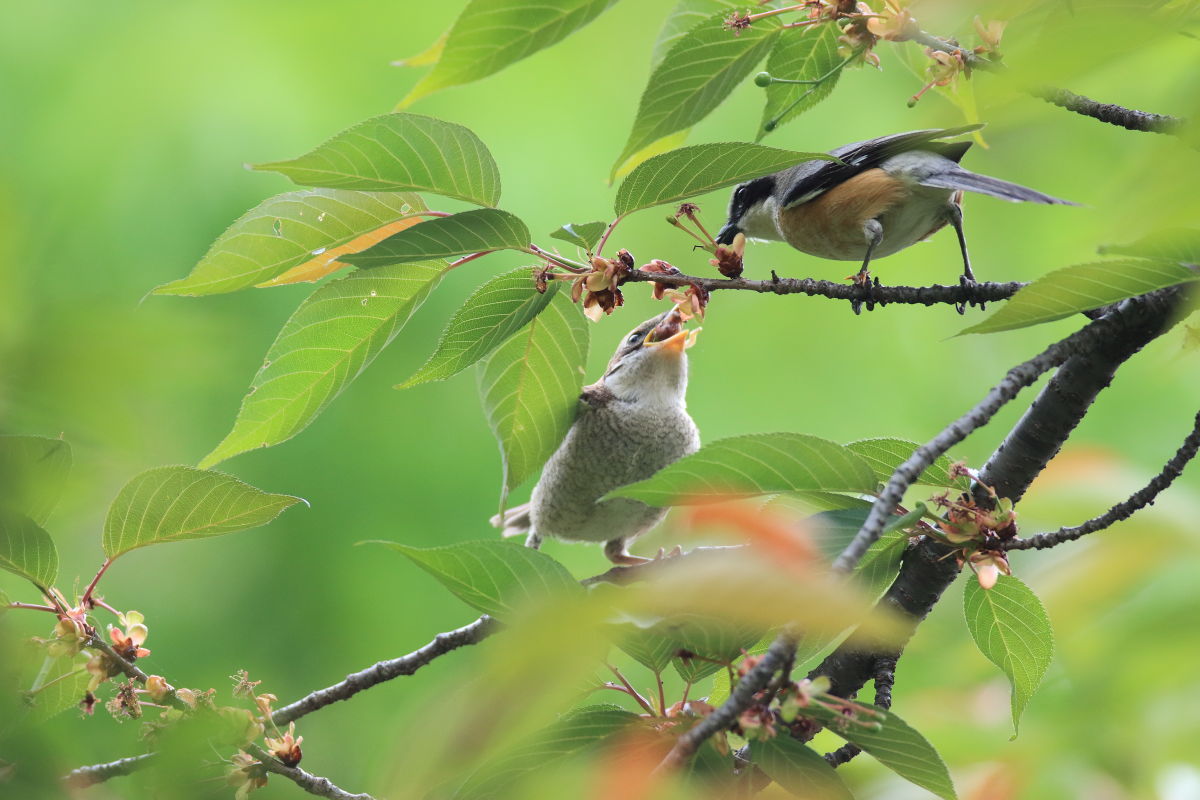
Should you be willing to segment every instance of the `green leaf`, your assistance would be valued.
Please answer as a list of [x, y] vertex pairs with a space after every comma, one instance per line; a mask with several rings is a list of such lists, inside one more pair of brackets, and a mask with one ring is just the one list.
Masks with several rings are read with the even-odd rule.
[[103, 532], [103, 549], [110, 560], [137, 548], [159, 543], [207, 538], [266, 525], [293, 504], [307, 502], [295, 496], [268, 493], [247, 484], [230, 475], [183, 466], [168, 466], [151, 469], [136, 476], [121, 489], [109, 509]]
[[39, 666], [29, 688], [21, 693], [24, 704], [30, 711], [29, 718], [36, 722], [43, 722], [72, 707], [77, 707], [84, 698], [92, 676], [86, 668], [90, 656], [85, 653], [78, 653], [71, 656], [53, 657], [49, 656], [26, 663], [26, 671], [31, 672]]
[[[898, 571], [900, 561], [907, 544], [908, 534], [897, 526], [903, 522], [903, 517], [893, 517], [883, 535], [870, 546], [855, 568], [854, 573], [864, 584], [869, 594], [877, 596], [890, 585]], [[817, 540], [822, 553], [832, 559], [841, 553], [861, 528], [869, 513], [870, 505], [848, 509], [840, 509], [819, 513], [810, 518], [821, 534]]]
[[770, 739], [755, 741], [751, 744], [752, 759], [767, 775], [797, 797], [827, 800], [853, 800], [853, 796], [836, 772], [820, 755], [785, 733]]
[[675, 42], [662, 61], [653, 71], [641, 99], [639, 109], [629, 139], [613, 167], [614, 173], [630, 156], [661, 138], [690, 126], [707, 116], [755, 67], [767, 53], [781, 29], [776, 17], [761, 20], [751, 27], [735, 33], [726, 29], [723, 24], [727, 11], [721, 11], [712, 15]]
[[466, 127], [435, 118], [407, 113], [388, 113], [364, 121], [335, 135], [308, 153], [295, 159], [254, 165], [254, 169], [279, 172], [299, 185], [381, 192], [424, 191], [487, 206], [495, 205], [500, 195], [500, 177], [495, 161], [482, 141]]
[[600, 705], [581, 708], [568, 713], [551, 725], [528, 739], [485, 761], [466, 781], [452, 797], [462, 800], [475, 800], [500, 796], [508, 796], [504, 790], [522, 777], [536, 770], [543, 769], [566, 757], [602, 742], [612, 735], [639, 721], [638, 715], [611, 705]]
[[761, 628], [751, 627], [739, 621], [695, 614], [675, 615], [657, 627], [674, 645], [674, 651], [685, 650], [702, 658], [674, 658], [673, 663], [682, 680], [694, 683], [724, 668], [723, 664], [730, 663], [737, 659], [743, 651], [759, 641], [764, 634]]
[[24, 578], [43, 588], [51, 587], [58, 576], [58, 554], [51, 536], [31, 519], [23, 514], [6, 508], [0, 508], [0, 568]]
[[675, 641], [656, 627], [644, 628], [631, 624], [620, 626], [615, 637], [616, 646], [652, 672], [661, 673], [671, 662], [678, 647]]
[[25, 514], [36, 523], [43, 526], [60, 498], [72, 461], [71, 448], [65, 440], [29, 435], [0, 435], [0, 506]]
[[746, 3], [738, 3], [733, 0], [678, 0], [661, 27], [652, 52], [652, 66], [657, 66], [666, 56], [669, 51], [680, 39], [719, 12], [726, 14], [744, 7]]
[[844, 716], [814, 704], [800, 710], [800, 715], [816, 720], [840, 737], [855, 744], [898, 775], [946, 800], [955, 800], [956, 794], [946, 766], [937, 752], [925, 738], [895, 714], [863, 703], [857, 704], [877, 712], [880, 716], [865, 719], [879, 723], [879, 729], [853, 722]]
[[590, 222], [588, 223], [569, 223], [550, 233], [549, 237], [574, 244], [590, 254], [607, 227], [607, 223], [601, 222]]
[[559, 0], [549, 3], [532, 0], [471, 0], [449, 32], [442, 54], [431, 72], [419, 81], [399, 105], [404, 107], [438, 90], [479, 80], [556, 43], [588, 24], [617, 0]]
[[552, 299], [561, 284], [552, 282], [542, 294], [536, 290], [529, 267], [523, 267], [496, 277], [479, 287], [455, 314], [444, 331], [434, 354], [413, 376], [396, 387], [402, 389], [426, 382], [449, 378], [485, 357], [539, 314]]
[[505, 493], [531, 476], [557, 448], [575, 418], [588, 350], [588, 332], [585, 320], [565, 292], [558, 292], [540, 315], [493, 352], [478, 368], [478, 385], [486, 417], [499, 443], [503, 464], [503, 485]]
[[870, 546], [854, 570], [854, 574], [864, 583], [867, 593], [873, 597], [877, 597], [889, 587], [898, 573], [901, 561], [908, 544], [908, 534], [902, 530], [893, 530], [884, 534]]
[[1200, 279], [1200, 271], [1173, 262], [1136, 259], [1128, 259], [1076, 265], [1053, 271], [1023, 288], [984, 321], [960, 331], [959, 335], [970, 333], [989, 333], [1020, 328], [1064, 318], [1076, 313], [1097, 308], [1128, 298], [1173, 285]]
[[267, 199], [234, 222], [213, 244], [187, 277], [157, 287], [153, 294], [198, 296], [231, 292], [267, 283], [294, 270], [311, 269], [315, 278], [346, 265], [337, 258], [366, 248], [403, 226], [416, 224], [416, 218], [401, 219], [426, 208], [417, 194], [403, 192], [364, 192], [330, 189], [309, 189], [286, 193]]
[[30, 718], [36, 722], [45, 721], [70, 708], [77, 707], [84, 698], [92, 675], [85, 669], [90, 657], [81, 653], [71, 657], [63, 657], [52, 659], [48, 656], [43, 671], [39, 673], [37, 683], [23, 694], [25, 703], [31, 710]]
[[766, 101], [758, 133], [759, 138], [810, 109], [831, 94], [841, 74], [840, 66], [845, 58], [838, 54], [838, 38], [842, 31], [835, 22], [827, 22], [799, 31], [791, 31], [780, 37], [771, 50], [767, 60], [766, 71], [776, 78], [813, 81], [824, 78], [820, 84], [790, 84], [775, 82], [766, 87]]
[[550, 556], [513, 542], [490, 540], [480, 540], [433, 548], [418, 548], [392, 542], [378, 542], [398, 551], [435, 578], [457, 597], [475, 609], [503, 620], [517, 609], [565, 595], [576, 595], [584, 591], [565, 568]]
[[360, 267], [367, 268], [502, 249], [523, 249], [529, 246], [531, 237], [527, 227], [519, 218], [507, 212], [496, 209], [477, 209], [439, 218], [435, 218], [397, 233], [361, 253], [348, 256], [345, 261]]
[[203, 469], [242, 452], [283, 442], [302, 431], [330, 404], [345, 387], [367, 368], [378, 353], [391, 341], [439, 282], [445, 266], [441, 262], [393, 266], [354, 273], [320, 287], [295, 311], [273, 343], [244, 400], [231, 433], [199, 463]]
[[1200, 265], [1200, 230], [1192, 229], [1174, 228], [1157, 231], [1127, 245], [1108, 245], [1098, 248], [1101, 254], [1123, 255], [1169, 261], [1182, 264]]
[[716, 143], [683, 147], [648, 159], [631, 172], [619, 187], [614, 208], [618, 216], [658, 205], [677, 202], [744, 181], [781, 170], [807, 160], [837, 160], [826, 154], [783, 150], [749, 143]]
[[876, 488], [876, 479], [869, 465], [860, 457], [841, 445], [810, 435], [791, 433], [777, 433], [740, 436], [717, 441], [661, 470], [649, 479], [617, 489], [609, 495], [631, 497], [656, 506], [687, 504], [761, 494], [795, 491], [847, 491], [869, 493]]
[[1002, 575], [992, 589], [984, 590], [975, 579], [967, 581], [964, 597], [964, 611], [970, 633], [982, 653], [1005, 673], [1012, 685], [1011, 706], [1015, 737], [1021, 714], [1043, 678], [1053, 653], [1053, 635], [1048, 615], [1036, 595], [1017, 578]]
[[[876, 438], [854, 441], [845, 446], [863, 458], [875, 472], [878, 482], [885, 483], [890, 480], [896, 468], [905, 461], [921, 446], [917, 443], [895, 438]], [[970, 487], [970, 480], [964, 476], [954, 478], [950, 476], [951, 460], [943, 454], [919, 476], [915, 483], [964, 491]]]

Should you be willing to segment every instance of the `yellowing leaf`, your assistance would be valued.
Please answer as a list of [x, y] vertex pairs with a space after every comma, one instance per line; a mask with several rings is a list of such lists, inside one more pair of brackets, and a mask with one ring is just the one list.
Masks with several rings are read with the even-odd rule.
[[392, 235], [415, 225], [422, 221], [418, 216], [397, 220], [363, 234], [341, 246], [332, 248], [272, 279], [255, 285], [260, 288], [305, 282], [314, 282], [349, 265], [336, 259], [341, 256], [360, 252], [376, 244]]

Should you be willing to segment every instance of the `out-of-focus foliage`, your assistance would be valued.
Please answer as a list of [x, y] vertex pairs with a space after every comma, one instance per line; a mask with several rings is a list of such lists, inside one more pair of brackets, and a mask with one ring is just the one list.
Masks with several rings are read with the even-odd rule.
[[[467, 376], [393, 393], [390, 387], [421, 367], [453, 312], [488, 278], [531, 263], [528, 255], [502, 253], [461, 266], [374, 316], [387, 297], [343, 290], [387, 266], [312, 288], [286, 288], [211, 298], [144, 297], [153, 287], [179, 281], [240, 214], [250, 227], [228, 261], [182, 294], [248, 287], [318, 261], [299, 280], [318, 280], [406, 213], [402, 202], [339, 226], [303, 204], [350, 189], [297, 193], [295, 216], [260, 205], [293, 187], [277, 177], [240, 169], [299, 152], [389, 108], [421, 79], [417, 70], [390, 71], [388, 61], [438, 40], [467, 4], [216, 3], [200, 5], [114, 3], [102, 7], [12, 6], [0, 13], [0, 60], [8, 124], [0, 129], [0, 376], [0, 423], [5, 433], [66, 434], [76, 460], [57, 509], [28, 513], [57, 540], [60, 583], [86, 582], [100, 562], [105, 508], [131, 476], [165, 463], [194, 463], [228, 432], [240, 397], [285, 322], [301, 337], [305, 306], [325, 298], [347, 306], [347, 353], [333, 354], [313, 383], [280, 393], [289, 424], [260, 437], [256, 431], [220, 457], [256, 449], [222, 467], [253, 484], [311, 500], [258, 533], [149, 549], [114, 565], [104, 581], [105, 601], [153, 615], [154, 651], [140, 666], [188, 685], [228, 693], [228, 674], [243, 666], [285, 701], [421, 644], [472, 615], [428, 575], [353, 542], [382, 537], [415, 547], [453, 544], [489, 536], [500, 460]], [[1200, 732], [1192, 713], [1197, 501], [1193, 467], [1155, 507], [1108, 532], [1050, 553], [1013, 554], [1015, 572], [1040, 595], [1057, 633], [1057, 651], [1012, 743], [1009, 685], [973, 644], [951, 595], [920, 628], [898, 669], [899, 714], [940, 751], [963, 797], [1184, 796], [1200, 780], [1191, 746]], [[773, 134], [777, 146], [807, 153], [886, 133], [984, 120], [989, 148], [970, 152], [967, 167], [1084, 201], [1086, 209], [1031, 208], [969, 198], [966, 226], [981, 279], [1028, 280], [1092, 258], [1098, 244], [1135, 241], [1165, 226], [1195, 226], [1197, 153], [1175, 138], [1123, 132], [1020, 95], [1017, 86], [1052, 83], [1098, 98], [1183, 116], [1199, 115], [1195, 40], [1139, 3], [918, 3], [924, 28], [973, 42], [971, 16], [1009, 20], [1002, 46], [1012, 79], [978, 74], [905, 105], [929, 78], [907, 71], [914, 44], [879, 43], [883, 70], [845, 70], [834, 91]], [[1078, 316], [997, 336], [950, 338], [964, 323], [950, 308], [887, 307], [854, 319], [842, 303], [728, 292], [713, 299], [701, 345], [691, 351], [689, 406], [707, 442], [769, 430], [809, 431], [835, 442], [880, 436], [922, 441], [980, 397], [1005, 369], [1081, 324]], [[668, 27], [669, 52], [722, 3], [620, 3], [558, 29], [572, 39], [477, 82], [422, 99], [416, 110], [464, 126], [486, 144], [505, 174], [505, 205], [537, 232], [577, 219], [606, 219], [616, 194], [602, 182], [633, 126], [649, 148], [666, 129], [689, 128], [693, 142], [752, 140], [765, 102], [748, 56], [682, 93], [685, 104], [659, 121], [638, 115], [638, 90], [647, 84], [659, 23], [674, 8], [693, 13]], [[429, 764], [464, 778], [489, 754], [512, 752], [610, 674], [583, 681], [611, 613], [566, 603], [487, 642], [302, 721], [306, 767], [353, 790], [424, 785]], [[1133, 359], [1020, 506], [1023, 533], [1074, 523], [1102, 511], [1152, 476], [1191, 426], [1200, 379], [1184, 327]], [[18, 766], [0, 790], [50, 797], [66, 769], [139, 752], [138, 726], [62, 712], [41, 727], [20, 723], [21, 697], [0, 696], [0, 757]], [[631, 777], [629, 746], [547, 760], [506, 788], [513, 797], [561, 797]], [[629, 285], [626, 306], [591, 328], [594, 348], [573, 328], [553, 413], [598, 371], [631, 324], [665, 308]], [[610, 243], [706, 275], [707, 259], [652, 213], [626, 219]], [[957, 274], [957, 242], [946, 232], [873, 266], [884, 283], [944, 283]], [[746, 274], [840, 278], [844, 268], [767, 243], [749, 249]], [[551, 443], [528, 441], [538, 404], [504, 410], [509, 454], [530, 453], [505, 482], [521, 497]], [[0, 617], [0, 672], [27, 664], [28, 637], [50, 635], [51, 615], [16, 610]], [[838, 772], [859, 797], [892, 797], [905, 790], [888, 770], [864, 758]], [[978, 467], [1021, 413], [1025, 395], [952, 454]], [[547, 552], [580, 578], [606, 569], [597, 549], [548, 543]], [[636, 547], [701, 543], [707, 535], [674, 521]], [[108, 796], [143, 796], [173, 772], [115, 779]], [[655, 696], [654, 674], [613, 649], [610, 658], [642, 693]], [[0, 588], [13, 601], [39, 602], [23, 579], [3, 573]], [[726, 191], [699, 198], [706, 224], [720, 225]], [[243, 273], [235, 256], [243, 243], [274, 268]], [[793, 601], [828, 615], [814, 587], [801, 585]], [[533, 325], [572, 310], [561, 290]], [[499, 374], [498, 354], [522, 344], [518, 334], [483, 363], [481, 375]], [[296, 797], [296, 787], [275, 779], [257, 797]], [[497, 197], [476, 181], [468, 199], [493, 204]], [[462, 211], [459, 202], [425, 195], [434, 210]], [[678, 700], [684, 684], [665, 670], [666, 695]], [[695, 796], [669, 781], [654, 787], [663, 796]], [[680, 599], [720, 602], [702, 584]], [[628, 696], [605, 690], [603, 698], [639, 712]], [[731, 40], [756, 49], [753, 30]], [[841, 743], [824, 733], [816, 749]]]

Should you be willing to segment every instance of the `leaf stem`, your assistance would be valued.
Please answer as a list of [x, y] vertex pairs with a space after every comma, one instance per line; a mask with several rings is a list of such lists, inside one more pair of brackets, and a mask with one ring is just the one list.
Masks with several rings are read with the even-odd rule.
[[51, 606], [19, 602], [11, 602], [5, 607], [14, 609], [18, 608], [45, 611], [58, 615], [59, 610]]
[[106, 558], [100, 567], [95, 576], [85, 590], [81, 598], [80, 605], [84, 607], [90, 607], [92, 602], [92, 596], [99, 582], [113, 562], [113, 558]]
[[795, 84], [810, 85], [809, 89], [802, 94], [772, 119], [764, 123], [763, 127], [767, 132], [774, 130], [779, 124], [781, 120], [823, 84], [833, 76], [839, 74], [850, 62], [861, 54], [862, 49], [855, 50], [836, 66], [819, 78], [811, 80], [796, 80], [772, 78], [772, 82]]
[[622, 684], [629, 695], [634, 698], [637, 703], [652, 716], [658, 716], [650, 702], [635, 689], [615, 666], [607, 664], [608, 667]]
[[563, 256], [549, 252], [532, 243], [523, 251], [543, 259], [549, 262], [574, 272], [583, 272], [590, 271], [591, 267]]
[[659, 707], [660, 715], [666, 717], [666, 711], [665, 694], [661, 671], [655, 670], [654, 674], [656, 679], [658, 692]]
[[610, 223], [604, 232], [596, 247], [594, 255], [599, 256], [613, 231], [620, 222], [624, 218], [625, 214], [620, 214]]
[[450, 263], [443, 272], [447, 272], [457, 267], [496, 251], [492, 250], [486, 250], [464, 256]]

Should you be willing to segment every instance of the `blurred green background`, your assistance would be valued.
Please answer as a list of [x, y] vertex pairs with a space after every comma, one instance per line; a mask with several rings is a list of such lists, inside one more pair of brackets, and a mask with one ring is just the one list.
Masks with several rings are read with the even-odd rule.
[[[151, 466], [195, 463], [227, 433], [248, 383], [278, 329], [311, 287], [295, 286], [201, 299], [145, 297], [150, 288], [186, 274], [216, 236], [243, 211], [292, 185], [241, 165], [298, 155], [337, 131], [393, 107], [420, 75], [388, 63], [421, 50], [451, 24], [464, 2], [114, 2], [4, 4], [0, 16], [0, 432], [65, 436], [76, 457], [69, 488], [49, 525], [63, 556], [63, 574], [86, 582], [100, 561], [99, 533], [106, 507], [125, 480]], [[396, 554], [353, 545], [380, 537], [423, 546], [492, 536], [500, 463], [469, 373], [401, 393], [392, 389], [427, 357], [447, 317], [484, 277], [524, 263], [503, 253], [455, 270], [371, 369], [298, 438], [220, 466], [256, 486], [310, 500], [260, 531], [139, 551], [116, 564], [104, 586], [108, 602], [147, 614], [153, 655], [144, 666], [180, 685], [225, 688], [240, 667], [285, 701], [469, 621], [475, 614]], [[1153, 509], [1092, 540], [1014, 559], [1015, 570], [1043, 596], [1057, 632], [1058, 656], [1012, 743], [1006, 682], [969, 642], [956, 586], [921, 629], [899, 668], [896, 707], [942, 751], [965, 797], [1200, 797], [1200, 698], [1195, 685], [1199, 495], [1194, 466]], [[1085, 204], [1080, 208], [1018, 206], [972, 195], [965, 209], [976, 273], [984, 280], [1028, 280], [1055, 268], [1096, 258], [1096, 245], [1131, 240], [1159, 226], [1195, 224], [1198, 152], [1172, 137], [1130, 133], [1064, 112], [1015, 92], [1010, 84], [1036, 79], [1112, 102], [1187, 116], [1200, 112], [1200, 44], [1144, 19], [1132, 2], [1080, 13], [1054, 28], [1014, 20], [1004, 40], [1016, 73], [1011, 82], [982, 74], [972, 81], [990, 149], [973, 148], [964, 165]], [[854, 318], [843, 302], [734, 293], [716, 296], [693, 356], [689, 405], [705, 439], [787, 429], [843, 441], [882, 435], [924, 441], [971, 405], [1009, 368], [1080, 325], [1080, 318], [1000, 335], [951, 338], [981, 312], [893, 306]], [[630, 128], [658, 27], [672, 0], [626, 0], [571, 38], [484, 81], [422, 99], [412, 110], [468, 125], [492, 148], [505, 183], [501, 205], [527, 221], [542, 245], [558, 224], [608, 218], [615, 190], [604, 179]], [[1146, 483], [1189, 431], [1200, 392], [1200, 356], [1179, 330], [1155, 342], [1127, 366], [1020, 508], [1025, 532], [1078, 523]], [[305, 766], [357, 791], [389, 786], [394, 757], [428, 720], [425, 704], [466, 677], [496, 640], [304, 720]], [[883, 71], [848, 71], [831, 98], [765, 140], [802, 151], [914, 128], [961, 124], [961, 114], [940, 95], [905, 106], [921, 83], [882, 42]], [[46, 727], [49, 772], [138, 752], [138, 726], [64, 712]], [[955, 237], [946, 233], [874, 265], [883, 283], [951, 282], [960, 271]], [[711, 269], [653, 210], [627, 220], [613, 240], [640, 259], [663, 258], [692, 273]], [[752, 139], [762, 93], [749, 83], [692, 132], [690, 142]], [[629, 327], [660, 309], [643, 286], [628, 287], [626, 307], [592, 327], [591, 380]], [[815, 260], [778, 245], [753, 245], [746, 272], [841, 279], [854, 266]], [[1012, 4], [924, 3], [915, 12], [928, 30], [967, 35], [973, 13], [1002, 17]], [[1034, 395], [1029, 391], [952, 454], [979, 466]], [[864, 797], [925, 797], [864, 760], [843, 770]], [[600, 549], [549, 544], [580, 577], [605, 569]], [[48, 633], [37, 614], [7, 614], [0, 625], [17, 636]], [[137, 796], [143, 779], [127, 777], [90, 791], [94, 798]], [[706, 221], [719, 226], [726, 194], [701, 199]], [[298, 796], [297, 788], [277, 780], [258, 797]], [[662, 531], [637, 545], [644, 553], [675, 541]], [[7, 573], [0, 585], [17, 599], [34, 599]]]

